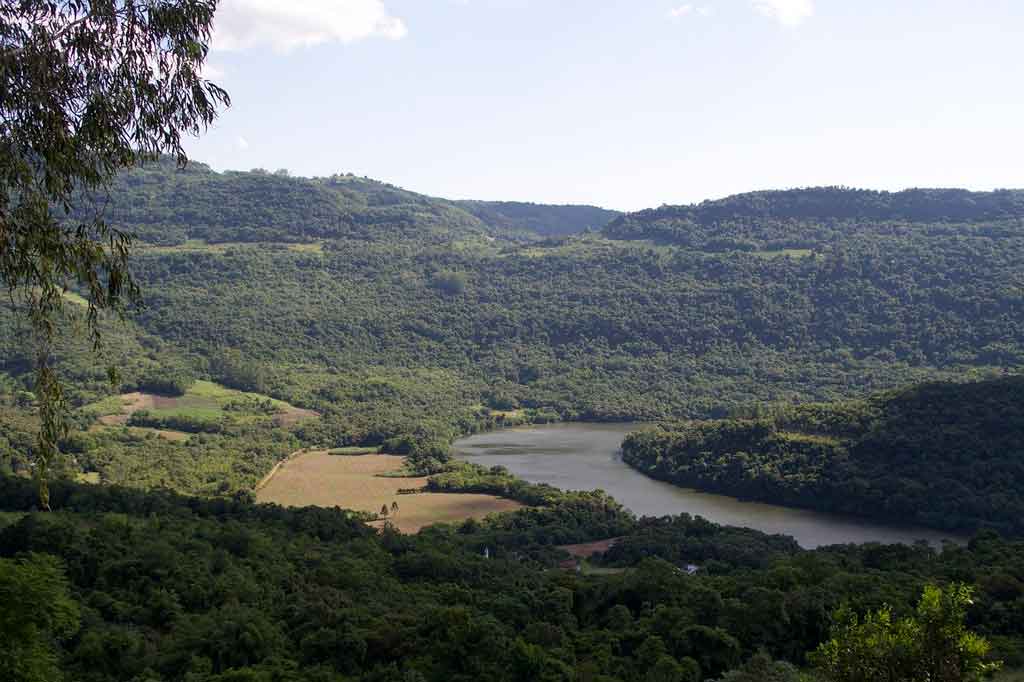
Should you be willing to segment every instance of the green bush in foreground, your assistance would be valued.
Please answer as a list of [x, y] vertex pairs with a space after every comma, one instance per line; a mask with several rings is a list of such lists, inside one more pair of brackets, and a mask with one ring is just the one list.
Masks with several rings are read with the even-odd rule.
[[943, 589], [931, 584], [926, 587], [914, 615], [896, 619], [889, 607], [870, 613], [860, 620], [852, 611], [844, 610], [837, 614], [831, 637], [809, 657], [826, 679], [832, 682], [973, 682], [984, 679], [999, 669], [1000, 664], [986, 661], [990, 646], [985, 639], [968, 630], [965, 624], [967, 610], [971, 603], [972, 589], [962, 584], [952, 584]]

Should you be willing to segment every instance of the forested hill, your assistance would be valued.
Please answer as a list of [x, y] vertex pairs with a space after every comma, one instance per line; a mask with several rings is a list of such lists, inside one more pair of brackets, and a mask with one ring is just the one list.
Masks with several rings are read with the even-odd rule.
[[[311, 240], [355, 239], [376, 241], [417, 240], [426, 243], [495, 234], [519, 239], [571, 234], [602, 227], [619, 213], [588, 206], [558, 206], [505, 202], [449, 201], [412, 192], [378, 181], [345, 173], [322, 178], [291, 177], [285, 170], [270, 172], [264, 170], [215, 172], [205, 164], [191, 161], [183, 170], [171, 159], [159, 159], [119, 175], [109, 196], [99, 201], [111, 225], [135, 232], [144, 243], [172, 246], [191, 240], [211, 243], [242, 242], [307, 242]], [[92, 202], [83, 202], [83, 211], [91, 210]]]
[[463, 200], [454, 202], [460, 207], [477, 217], [493, 229], [510, 232], [525, 231], [544, 236], [563, 236], [580, 233], [589, 230], [599, 230], [622, 213], [593, 206], [581, 205], [549, 205], [521, 202]]
[[[122, 175], [111, 196], [110, 219], [143, 237], [131, 263], [147, 305], [108, 342], [108, 357], [120, 368], [123, 385], [110, 390], [86, 344], [63, 343], [56, 352], [72, 408], [86, 408], [109, 393], [134, 391], [152, 375], [188, 375], [320, 412], [321, 420], [301, 427], [303, 443], [332, 447], [402, 443], [404, 452], [441, 457], [456, 436], [507, 421], [588, 420], [654, 420], [715, 417], [754, 401], [808, 402], [842, 399], [928, 380], [990, 376], [1024, 364], [1024, 213], [968, 223], [805, 220], [743, 220], [733, 225], [756, 250], [719, 245], [622, 240], [590, 234], [517, 243], [455, 205], [350, 176], [309, 181], [264, 173], [215, 173], [197, 163], [182, 172], [162, 163]], [[32, 352], [6, 307], [0, 309], [0, 386], [0, 403], [33, 390]], [[170, 472], [165, 484], [183, 492], [210, 492], [223, 482]], [[124, 484], [155, 484], [145, 466], [109, 472]], [[269, 455], [249, 458], [242, 481], [257, 478]], [[793, 232], [802, 230], [820, 240], [801, 250]], [[708, 222], [707, 236], [722, 230]]]
[[851, 513], [954, 530], [973, 530], [984, 526], [1018, 534], [1024, 532], [1024, 377], [1018, 376], [974, 383], [933, 383], [873, 396], [865, 400], [761, 410], [751, 418], [692, 423], [632, 434], [623, 445], [624, 459], [633, 466], [665, 481], [754, 499], [835, 512]]
[[1024, 220], [1024, 190], [1002, 190], [991, 192], [974, 192], [958, 189], [913, 189], [895, 193], [832, 187], [753, 192], [687, 206], [664, 206], [622, 216], [612, 221], [603, 232], [613, 239], [639, 239], [676, 244], [706, 251], [796, 249], [818, 249], [843, 239], [899, 234], [915, 229], [919, 235], [965, 233], [996, 237], [1012, 232], [1019, 233]]
[[286, 171], [215, 172], [202, 163], [192, 162], [180, 170], [172, 160], [162, 159], [120, 174], [104, 204], [106, 218], [114, 226], [135, 232], [143, 242], [165, 245], [180, 244], [190, 239], [214, 243], [231, 242], [303, 242], [320, 239], [396, 240], [413, 238], [427, 241], [488, 233], [485, 223], [449, 202], [410, 192], [387, 184], [349, 174], [313, 179], [290, 177]]

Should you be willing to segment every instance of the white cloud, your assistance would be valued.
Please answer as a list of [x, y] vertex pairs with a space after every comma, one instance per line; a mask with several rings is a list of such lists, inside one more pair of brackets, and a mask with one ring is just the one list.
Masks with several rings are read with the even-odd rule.
[[372, 37], [399, 39], [406, 35], [407, 29], [402, 20], [389, 13], [382, 0], [221, 0], [217, 10], [212, 48], [216, 50], [229, 51], [268, 47], [281, 52], [333, 42], [348, 43]]
[[691, 4], [684, 4], [669, 10], [668, 16], [673, 19], [679, 19], [688, 16], [695, 15], [703, 17], [710, 16], [711, 12], [710, 7], [704, 6], [695, 6]]
[[754, 8], [764, 15], [775, 19], [785, 26], [792, 27], [797, 26], [814, 14], [814, 0], [753, 0]]
[[240, 151], [244, 151], [248, 150], [250, 146], [245, 137], [239, 136], [236, 140], [235, 145], [236, 149]]

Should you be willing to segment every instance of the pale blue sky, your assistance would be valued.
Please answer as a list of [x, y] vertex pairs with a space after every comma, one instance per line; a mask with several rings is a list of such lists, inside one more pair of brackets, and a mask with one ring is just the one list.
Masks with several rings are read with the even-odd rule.
[[205, 138], [190, 144], [190, 155], [219, 169], [286, 168], [301, 176], [354, 172], [441, 197], [588, 203], [626, 210], [712, 198], [755, 189], [831, 184], [887, 189], [915, 186], [1024, 187], [1024, 0], [699, 0], [693, 1], [437, 0], [223, 0], [209, 73], [230, 91], [234, 103]]

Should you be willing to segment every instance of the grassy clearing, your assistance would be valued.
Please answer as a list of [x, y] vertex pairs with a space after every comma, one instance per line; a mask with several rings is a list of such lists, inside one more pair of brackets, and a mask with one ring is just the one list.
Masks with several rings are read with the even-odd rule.
[[308, 254], [324, 254], [323, 244], [318, 242], [313, 243], [307, 243], [289, 244], [287, 247], [289, 251]]
[[187, 416], [205, 419], [217, 419], [225, 414], [225, 409], [230, 403], [243, 400], [264, 402], [268, 400], [274, 408], [282, 412], [298, 409], [283, 401], [276, 400], [260, 394], [243, 392], [225, 387], [210, 381], [196, 381], [186, 393], [179, 397], [166, 397], [142, 393], [132, 393], [109, 397], [82, 408], [87, 414], [99, 416], [108, 415], [128, 414], [141, 409], [163, 416]]
[[507, 422], [511, 422], [520, 420], [526, 418], [526, 410], [522, 409], [515, 409], [513, 410], [491, 410], [490, 414]]
[[360, 456], [380, 453], [380, 447], [368, 447], [350, 446], [348, 447], [333, 448], [326, 452], [331, 455], [348, 456]]
[[399, 489], [418, 489], [426, 486], [427, 478], [395, 478], [380, 475], [400, 470], [405, 463], [402, 457], [378, 454], [355, 457], [336, 457], [325, 451], [316, 451], [302, 454], [280, 466], [275, 475], [256, 493], [258, 501], [291, 506], [307, 506], [338, 507], [375, 513], [386, 505], [390, 511], [392, 503], [398, 503], [399, 511], [387, 519], [403, 532], [415, 532], [424, 526], [439, 522], [458, 522], [468, 518], [481, 518], [492, 513], [514, 510], [523, 507], [519, 503], [489, 495], [448, 493], [397, 494]]
[[780, 432], [779, 435], [783, 436], [786, 440], [795, 442], [814, 443], [825, 445], [836, 445], [840, 444], [841, 440], [835, 437], [818, 434], [812, 434], [797, 432]]
[[320, 254], [324, 253], [323, 244], [319, 242], [299, 243], [277, 242], [223, 242], [209, 243], [203, 240], [193, 239], [172, 246], [139, 245], [139, 252], [146, 254], [197, 253], [212, 253], [217, 254], [224, 253], [233, 248], [246, 248], [261, 247], [272, 250], [284, 249], [298, 253], [311, 253]]
[[76, 475], [75, 478], [77, 482], [91, 484], [101, 484], [101, 477], [99, 472], [84, 472]]
[[[286, 402], [270, 398], [264, 395], [231, 389], [210, 381], [196, 381], [184, 395], [179, 397], [167, 397], [138, 392], [109, 397], [82, 408], [84, 413], [98, 418], [101, 427], [124, 427], [132, 413], [145, 410], [157, 417], [184, 417], [198, 421], [211, 422], [227, 417], [237, 423], [252, 423], [260, 421], [274, 420], [279, 426], [288, 426], [304, 419], [318, 417], [317, 413], [292, 406]], [[181, 442], [188, 439], [188, 434], [175, 430], [132, 427], [136, 431], [155, 434], [167, 440]], [[270, 415], [260, 409], [227, 409], [233, 404], [269, 405], [274, 412]]]
[[90, 428], [90, 431], [97, 431], [120, 426], [124, 431], [135, 436], [141, 437], [154, 436], [171, 442], [182, 443], [188, 440], [193, 435], [189, 433], [168, 429], [158, 429], [146, 427], [130, 426], [121, 426], [115, 423], [111, 423], [105, 424], [102, 422]]
[[782, 257], [801, 258], [815, 255], [814, 251], [809, 249], [784, 249], [773, 251], [753, 251], [749, 254], [764, 259], [773, 259]]
[[90, 416], [100, 417], [102, 416], [120, 414], [123, 410], [125, 406], [125, 398], [118, 394], [80, 408], [82, 412]]

